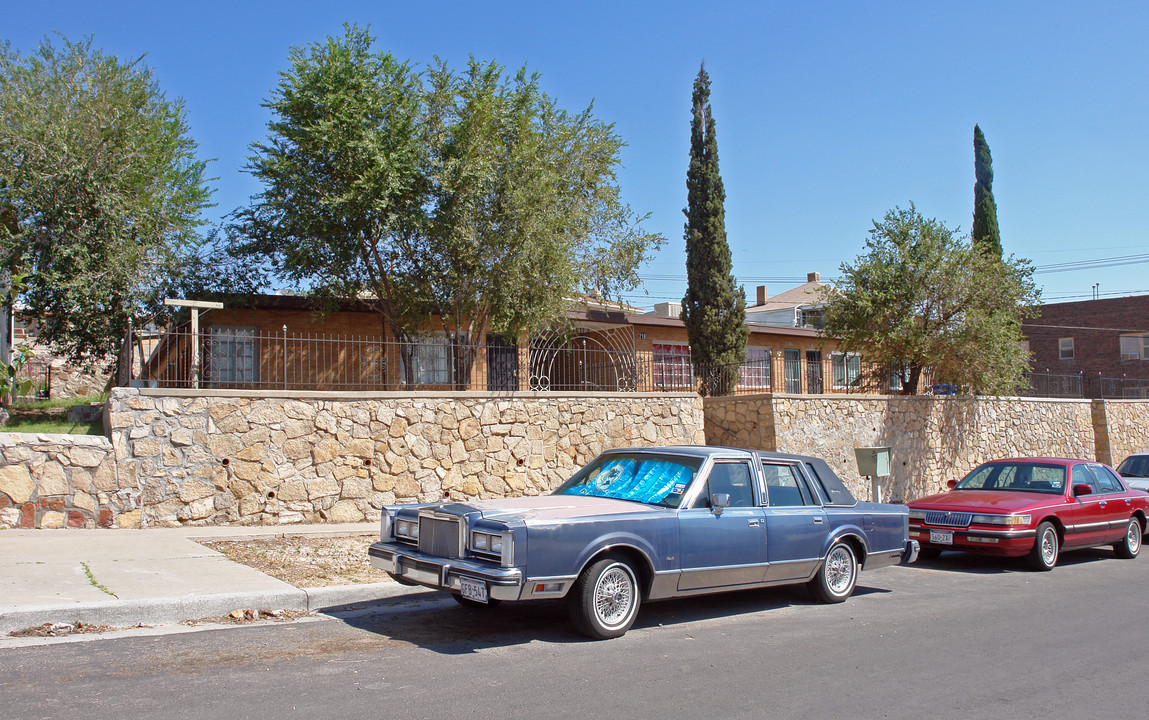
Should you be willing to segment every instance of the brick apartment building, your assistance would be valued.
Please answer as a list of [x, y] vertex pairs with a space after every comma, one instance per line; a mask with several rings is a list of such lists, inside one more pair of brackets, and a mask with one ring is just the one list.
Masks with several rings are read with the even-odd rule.
[[1030, 351], [1033, 355], [1032, 366], [1034, 373], [1081, 374], [1083, 381], [1082, 393], [1087, 397], [1149, 397], [1149, 295], [1048, 304], [1041, 306], [1039, 316], [1026, 321], [1022, 328]]

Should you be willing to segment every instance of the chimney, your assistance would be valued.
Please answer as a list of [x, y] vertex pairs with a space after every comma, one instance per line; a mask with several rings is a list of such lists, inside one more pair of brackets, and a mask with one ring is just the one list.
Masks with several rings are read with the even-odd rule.
[[765, 303], [767, 296], [767, 285], [758, 285], [757, 288], [757, 303], [755, 304], [761, 305]]
[[811, 272], [807, 274], [807, 282], [820, 282], [820, 272]]

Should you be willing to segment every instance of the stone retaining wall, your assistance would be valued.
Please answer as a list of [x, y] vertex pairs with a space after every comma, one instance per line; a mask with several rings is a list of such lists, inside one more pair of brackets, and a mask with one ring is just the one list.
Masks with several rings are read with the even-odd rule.
[[178, 394], [159, 390], [117, 389], [109, 400], [109, 422], [121, 472], [139, 492], [141, 526], [188, 524], [264, 524], [377, 519], [384, 504], [542, 494], [554, 488], [574, 470], [608, 447], [703, 443], [702, 401], [694, 395], [536, 395], [375, 393], [350, 402], [342, 393], [293, 393], [286, 396], [249, 392]]
[[1145, 400], [1094, 400], [1095, 425], [1105, 428], [1105, 446], [1099, 441], [1098, 460], [1115, 466], [1129, 455], [1135, 453], [1149, 452], [1149, 401]]
[[859, 498], [870, 492], [856, 470], [853, 447], [891, 446], [893, 466], [886, 497], [900, 502], [937, 491], [984, 460], [1013, 455], [1062, 455], [1118, 462], [1131, 452], [1149, 450], [1149, 401], [1117, 401], [853, 396], [764, 395], [701, 399], [691, 394], [541, 395], [453, 393], [419, 394], [377, 393], [350, 400], [338, 393], [182, 392], [117, 388], [107, 403], [111, 441], [103, 437], [0, 434], [0, 527], [139, 527], [187, 524], [269, 524], [376, 519], [383, 504], [546, 493], [604, 448], [629, 445], [720, 444], [816, 455], [831, 463]]
[[[902, 502], [942, 490], [947, 480], [958, 479], [981, 462], [1001, 457], [1035, 455], [1096, 458], [1096, 445], [1090, 401], [1022, 398], [991, 398], [900, 396], [783, 395], [779, 394], [705, 399], [707, 444], [723, 444], [820, 456], [832, 465], [857, 497], [868, 498], [871, 490], [857, 471], [853, 448], [891, 446], [891, 475], [884, 487], [887, 499]], [[1149, 402], [1123, 422], [1145, 424], [1149, 417]]]
[[133, 514], [137, 496], [133, 488], [120, 486], [112, 443], [105, 437], [43, 434], [0, 433], [0, 528], [25, 527], [57, 528], [64, 527], [111, 527], [118, 520], [130, 527], [138, 524], [138, 513]]

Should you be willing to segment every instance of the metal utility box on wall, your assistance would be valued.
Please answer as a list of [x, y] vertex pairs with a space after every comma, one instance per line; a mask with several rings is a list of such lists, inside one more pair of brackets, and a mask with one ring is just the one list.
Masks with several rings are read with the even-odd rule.
[[861, 447], [855, 449], [856, 461], [860, 475], [871, 477], [884, 477], [889, 475], [890, 459], [890, 447]]
[[863, 447], [855, 449], [855, 455], [860, 475], [870, 478], [871, 482], [871, 501], [876, 502], [882, 502], [881, 478], [890, 476], [890, 447]]

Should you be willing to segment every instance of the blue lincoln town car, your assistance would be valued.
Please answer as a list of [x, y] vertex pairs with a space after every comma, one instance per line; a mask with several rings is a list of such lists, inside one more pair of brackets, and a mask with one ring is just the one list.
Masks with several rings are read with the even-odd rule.
[[824, 461], [811, 457], [719, 447], [624, 448], [603, 453], [547, 496], [384, 507], [380, 541], [369, 548], [370, 564], [388, 572], [396, 581], [449, 591], [464, 606], [481, 607], [512, 600], [566, 598], [575, 626], [596, 640], [621, 636], [631, 627], [642, 601], [793, 583], [806, 583], [816, 599], [828, 603], [843, 602], [853, 591], [859, 570], [915, 561], [919, 543], [908, 538], [908, 509], [902, 505], [858, 502]]

